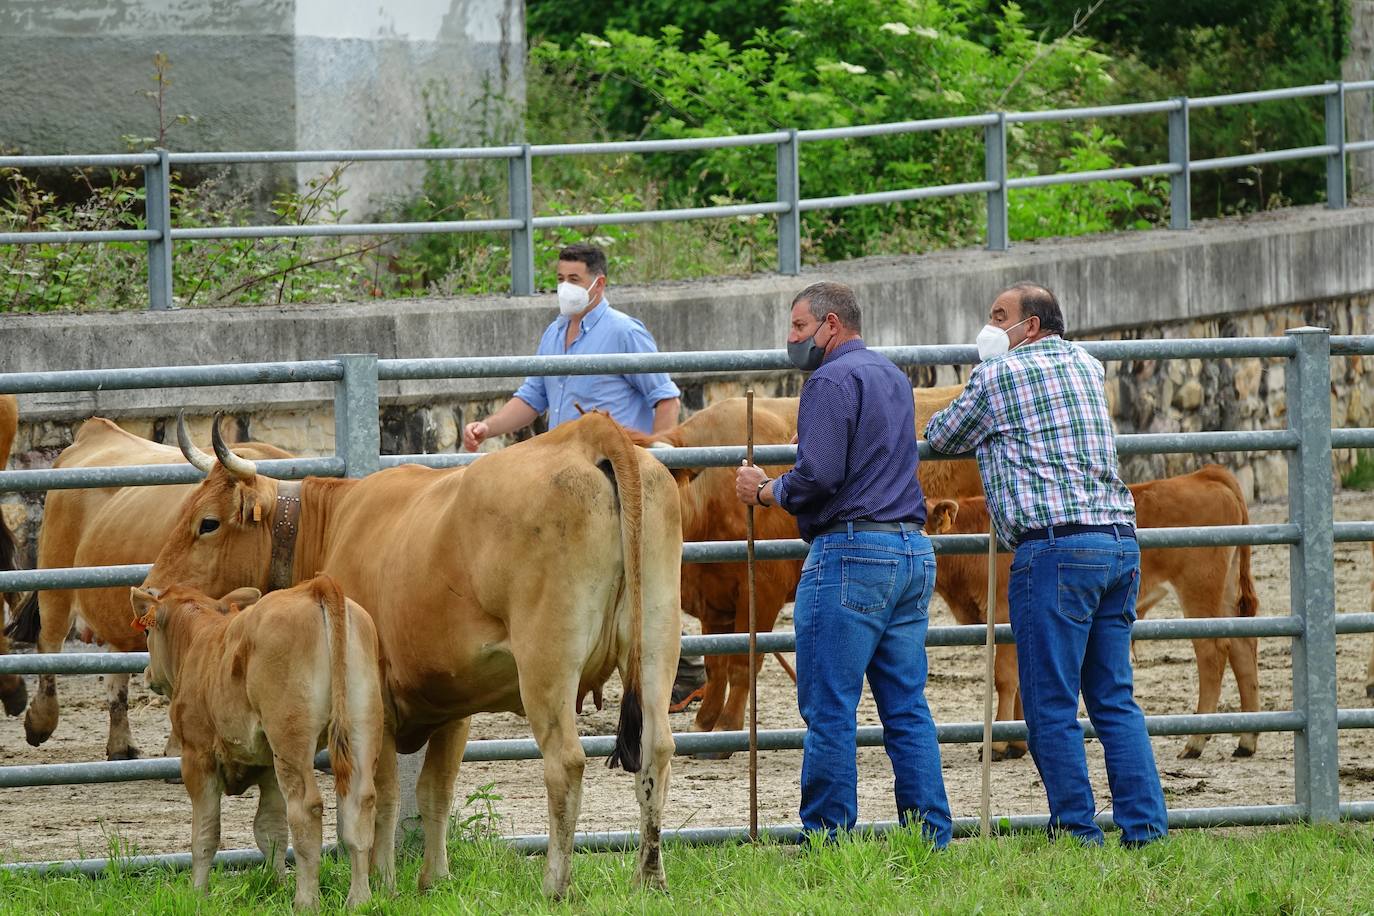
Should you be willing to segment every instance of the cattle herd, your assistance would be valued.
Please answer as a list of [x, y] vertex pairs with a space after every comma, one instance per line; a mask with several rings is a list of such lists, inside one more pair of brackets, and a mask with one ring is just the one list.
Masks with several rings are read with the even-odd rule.
[[[272, 868], [284, 872], [288, 831], [297, 856], [296, 904], [316, 903], [323, 805], [311, 762], [317, 749], [329, 747], [339, 803], [339, 835], [353, 865], [349, 905], [369, 899], [369, 873], [386, 888], [395, 884], [396, 753], [427, 749], [416, 792], [424, 836], [421, 890], [447, 876], [446, 833], [472, 714], [510, 710], [526, 717], [542, 755], [550, 827], [543, 890], [554, 898], [566, 893], [585, 762], [575, 716], [588, 692], [601, 702], [602, 686], [615, 671], [624, 686], [612, 765], [632, 773], [642, 821], [636, 880], [650, 887], [665, 887], [659, 837], [674, 745], [667, 715], [684, 610], [700, 620], [703, 633], [747, 630], [747, 572], [743, 563], [681, 565], [682, 542], [744, 539], [745, 509], [734, 496], [733, 468], [669, 471], [651, 455], [655, 448], [739, 445], [746, 434], [743, 398], [714, 403], [671, 430], [651, 436], [628, 432], [598, 412], [459, 468], [396, 467], [359, 479], [276, 480], [259, 471], [257, 461], [292, 456], [266, 443], [225, 444], [217, 417], [207, 454], [179, 420], [177, 447], [146, 441], [99, 417], [87, 421], [53, 466], [66, 468], [191, 463], [207, 475], [201, 484], [52, 491], [47, 498], [36, 558], [39, 568], [153, 563], [139, 588], [56, 589], [3, 597], [12, 615], [7, 635], [57, 653], [71, 631], [118, 651], [150, 651], [146, 683], [171, 698], [168, 754], [178, 754], [192, 809], [193, 881], [203, 889], [219, 838], [220, 797], [260, 787], [253, 835]], [[1187, 617], [1253, 616], [1258, 611], [1247, 546], [1145, 550], [1138, 611], [1143, 615], [1172, 589]], [[1247, 504], [1231, 472], [1210, 464], [1191, 474], [1133, 485], [1140, 528], [1247, 524]], [[986, 533], [989, 523], [975, 463], [956, 459], [921, 463], [930, 532]], [[1215, 712], [1227, 664], [1236, 676], [1243, 711], [1260, 709], [1256, 639], [1193, 639], [1198, 669], [1198, 712]], [[741, 729], [750, 681], [746, 656], [708, 656], [708, 681], [692, 728], [705, 731]], [[986, 558], [940, 554], [936, 589], [960, 624], [986, 621]], [[800, 577], [800, 560], [761, 562], [756, 591], [759, 629], [770, 630]], [[755, 443], [784, 445], [796, 435], [797, 398], [755, 400]], [[107, 757], [138, 758], [128, 727], [128, 675], [107, 676], [110, 722]], [[24, 716], [25, 736], [36, 747], [59, 725], [56, 680], [44, 674]], [[995, 670], [998, 720], [1019, 718], [1015, 646], [999, 645]], [[756, 510], [760, 539], [797, 538], [796, 520], [775, 506]], [[918, 432], [961, 388], [913, 389]], [[17, 422], [14, 398], [0, 395], [0, 469], [7, 461]], [[11, 716], [26, 709], [24, 680], [0, 676], [0, 702]], [[998, 559], [997, 621], [1007, 621], [1008, 554]], [[0, 568], [17, 568], [14, 536], [0, 523]], [[994, 759], [1025, 754], [1023, 743], [995, 744]], [[1256, 734], [1240, 735], [1236, 756], [1256, 753]], [[1192, 736], [1179, 756], [1199, 755], [1207, 736]]]

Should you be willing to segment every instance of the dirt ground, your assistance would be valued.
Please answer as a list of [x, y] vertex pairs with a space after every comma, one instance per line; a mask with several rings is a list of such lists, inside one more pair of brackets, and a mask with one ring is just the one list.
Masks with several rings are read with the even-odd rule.
[[[184, 851], [188, 848], [190, 807], [182, 787], [158, 782], [135, 782], [115, 785], [0, 790], [0, 861], [28, 861], [106, 855], [115, 841], [125, 850], [147, 853]], [[1155, 738], [1154, 745], [1170, 807], [1287, 803], [1293, 799], [1293, 739], [1285, 733], [1261, 734], [1256, 757], [1232, 759], [1233, 736], [1215, 735], [1199, 760], [1177, 760], [1185, 738]], [[91, 676], [61, 678], [62, 721], [54, 737], [39, 750], [25, 744], [20, 719], [0, 719], [0, 765], [102, 760], [107, 724], [101, 679]], [[676, 758], [664, 826], [738, 825], [747, 822], [747, 753], [723, 762]], [[466, 764], [460, 774], [457, 808], [468, 794], [490, 783], [502, 833], [543, 833], [547, 827], [540, 761]], [[1191, 713], [1196, 700], [1196, 670], [1190, 642], [1153, 641], [1137, 643], [1136, 693], [1147, 714]], [[929, 698], [938, 722], [965, 722], [981, 720], [982, 649], [932, 648]], [[588, 762], [580, 830], [635, 829], [637, 808], [630, 778], [597, 759]], [[800, 751], [760, 754], [760, 819], [763, 824], [796, 823]], [[1029, 757], [994, 765], [992, 784], [994, 814], [1033, 813], [1044, 810], [1046, 800]], [[1337, 610], [1357, 613], [1370, 609], [1371, 556], [1366, 544], [1337, 544], [1336, 548]], [[1341, 788], [1343, 800], [1374, 799], [1374, 735], [1367, 731], [1341, 732]], [[943, 771], [955, 815], [977, 813], [980, 778], [977, 745], [944, 745]], [[861, 820], [893, 818], [890, 766], [880, 747], [859, 751]], [[1254, 573], [1263, 615], [1280, 615], [1288, 609], [1288, 549], [1284, 547], [1254, 548]], [[801, 727], [793, 686], [779, 665], [770, 659], [761, 673], [760, 728]], [[1260, 641], [1261, 686], [1264, 710], [1291, 709], [1290, 646], [1287, 638]], [[165, 704], [134, 679], [129, 695], [135, 740], [148, 755], [160, 753], [168, 729]], [[1353, 635], [1338, 639], [1340, 706], [1365, 707], [1364, 677], [1371, 636]], [[251, 847], [251, 819], [257, 803], [255, 789], [248, 797], [224, 800], [223, 847]], [[522, 718], [495, 714], [475, 718], [471, 738], [529, 737]], [[1374, 519], [1374, 493], [1343, 493], [1336, 496], [1337, 520]], [[612, 683], [605, 711], [580, 717], [583, 735], [612, 733], [617, 714]], [[1109, 804], [1100, 745], [1089, 741], [1088, 758], [1100, 806]], [[1286, 504], [1271, 504], [1252, 509], [1254, 522], [1285, 521]], [[1239, 709], [1235, 685], [1228, 672], [1221, 709]], [[1181, 615], [1172, 598], [1151, 612], [1152, 620]], [[860, 708], [860, 724], [878, 724], [870, 698]], [[953, 623], [937, 597], [933, 611], [934, 625]], [[689, 714], [673, 716], [674, 731], [689, 730]], [[778, 627], [791, 626], [786, 609]], [[333, 834], [331, 809], [326, 834]]]

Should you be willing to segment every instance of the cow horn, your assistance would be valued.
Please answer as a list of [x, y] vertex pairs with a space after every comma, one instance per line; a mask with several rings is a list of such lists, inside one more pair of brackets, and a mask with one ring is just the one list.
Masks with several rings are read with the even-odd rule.
[[250, 481], [256, 477], [257, 471], [255, 463], [233, 453], [225, 443], [220, 431], [220, 421], [223, 416], [222, 412], [216, 414], [212, 428], [212, 443], [216, 456], [221, 464], [233, 475], [245, 481]]
[[184, 411], [178, 413], [177, 430], [177, 438], [181, 451], [188, 462], [203, 473], [209, 474], [215, 463], [213, 458], [198, 448], [191, 440], [184, 421]]

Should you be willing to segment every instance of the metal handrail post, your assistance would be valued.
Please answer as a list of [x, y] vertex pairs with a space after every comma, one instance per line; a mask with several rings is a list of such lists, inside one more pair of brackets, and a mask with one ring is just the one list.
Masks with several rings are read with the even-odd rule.
[[343, 365], [343, 378], [335, 384], [335, 455], [344, 461], [344, 476], [352, 478], [362, 477], [380, 469], [380, 435], [377, 354], [352, 354], [335, 357]]
[[792, 276], [799, 274], [801, 266], [800, 243], [800, 223], [799, 152], [798, 131], [794, 128], [788, 131], [788, 139], [776, 145], [777, 200], [788, 205], [788, 210], [778, 214], [778, 269], [781, 274]]
[[[337, 356], [344, 368], [343, 379], [336, 383], [335, 408], [335, 432], [336, 454], [345, 463], [345, 476], [352, 478], [364, 477], [380, 468], [380, 432], [377, 357], [374, 353]], [[411, 754], [397, 754], [397, 771], [398, 813], [395, 838], [398, 844], [404, 840], [407, 828], [414, 826], [419, 815], [415, 791], [424, 756], [422, 751]]]
[[1188, 101], [1186, 97], [1175, 97], [1180, 107], [1168, 113], [1168, 145], [1170, 162], [1179, 167], [1180, 171], [1170, 176], [1170, 229], [1185, 230], [1191, 228], [1191, 189], [1189, 116]]
[[508, 162], [510, 217], [523, 222], [523, 228], [511, 230], [511, 294], [515, 296], [531, 296], [535, 293], [534, 258], [532, 176], [532, 161], [530, 144], [523, 144], [520, 155], [511, 157]]
[[1297, 343], [1297, 352], [1287, 378], [1287, 401], [1290, 429], [1299, 435], [1299, 448], [1288, 454], [1290, 521], [1300, 527], [1300, 540], [1290, 548], [1290, 596], [1292, 613], [1302, 621], [1303, 631], [1292, 642], [1293, 708], [1305, 715], [1306, 727], [1295, 735], [1295, 795], [1313, 824], [1339, 820], [1339, 780], [1333, 519], [1331, 449], [1330, 368], [1330, 335], [1327, 329], [1304, 327], [1287, 332]]
[[1345, 89], [1343, 80], [1331, 83], [1336, 89], [1325, 98], [1325, 143], [1337, 149], [1326, 156], [1327, 207], [1331, 209], [1344, 209], [1347, 205], [1346, 182], [1345, 123], [1344, 99]]
[[987, 249], [997, 251], [1009, 250], [1009, 220], [1007, 194], [1006, 119], [1005, 112], [999, 112], [997, 122], [984, 128], [985, 138], [985, 180], [996, 183], [997, 187], [986, 192], [987, 208]]
[[158, 148], [154, 151], [158, 157], [157, 163], [144, 166], [146, 220], [148, 228], [159, 233], [159, 237], [147, 242], [149, 310], [167, 310], [173, 307], [173, 244], [171, 236], [170, 191], [170, 161], [167, 149]]

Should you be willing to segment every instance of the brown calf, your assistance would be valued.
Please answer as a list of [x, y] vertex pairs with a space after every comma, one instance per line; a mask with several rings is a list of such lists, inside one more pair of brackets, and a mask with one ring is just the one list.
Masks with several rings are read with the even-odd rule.
[[[256, 842], [278, 875], [284, 874], [288, 823], [294, 844], [297, 876], [294, 904], [300, 909], [317, 906], [322, 834], [322, 801], [314, 773], [313, 756], [328, 741], [339, 804], [338, 833], [351, 858], [350, 907], [370, 899], [368, 868], [373, 845], [376, 795], [373, 779], [382, 742], [383, 705], [376, 630], [366, 611], [343, 595], [335, 580], [323, 575], [260, 599], [256, 588], [240, 589], [216, 601], [187, 586], [174, 586], [161, 592], [131, 589], [136, 629], [147, 630], [150, 658], [146, 676], [152, 689], [171, 697], [172, 732], [181, 744], [181, 775], [192, 804], [192, 885], [207, 891], [209, 871], [220, 840], [220, 796], [239, 795], [255, 783], [261, 789], [254, 825]], [[238, 603], [257, 602], [241, 612]]]
[[[1137, 613], [1142, 617], [1166, 595], [1166, 586], [1174, 589], [1186, 617], [1254, 616], [1259, 606], [1250, 572], [1250, 548], [1226, 546], [1144, 550]], [[1248, 508], [1233, 475], [1220, 465], [1208, 465], [1195, 473], [1132, 485], [1139, 528], [1248, 525]], [[1242, 711], [1259, 711], [1257, 640], [1253, 637], [1193, 639], [1199, 674], [1197, 713], [1215, 712], [1228, 660], [1238, 683]], [[985, 623], [987, 567], [985, 555], [938, 555], [936, 589], [960, 624]], [[986, 533], [988, 517], [983, 498], [938, 501], [930, 510], [930, 530], [948, 518], [955, 533]], [[996, 649], [995, 684], [998, 695], [998, 721], [1021, 717], [1015, 645], [1007, 644]], [[1004, 553], [998, 557], [997, 622], [1008, 622], [1007, 585], [1012, 555]], [[1024, 742], [994, 743], [993, 759], [1025, 754]], [[1179, 756], [1185, 758], [1199, 757], [1209, 735], [1192, 735]], [[1257, 733], [1241, 734], [1233, 756], [1250, 756], [1256, 751]]]
[[[747, 532], [746, 509], [735, 496], [735, 469], [731, 467], [673, 470], [679, 489], [684, 541], [744, 540]], [[681, 581], [682, 609], [701, 621], [703, 634], [748, 633], [748, 592], [746, 563], [684, 564]], [[697, 731], [741, 730], [749, 694], [749, 667], [746, 655], [707, 655], [707, 680], [692, 728]], [[712, 404], [675, 427], [652, 435], [629, 431], [632, 438], [643, 447], [699, 447], [743, 444], [746, 433], [746, 399], [730, 398]], [[783, 605], [793, 597], [803, 563], [797, 560], [759, 562], [756, 569], [756, 616], [759, 633], [771, 631]], [[982, 494], [976, 464], [969, 460], [921, 462], [918, 473], [923, 489], [929, 495], [953, 497]], [[799, 398], [756, 398], [754, 404], [754, 432], [756, 445], [786, 444], [796, 435]], [[797, 520], [780, 508], [772, 506], [754, 510], [757, 540], [798, 538]], [[935, 411], [948, 406], [963, 386], [913, 389], [915, 431], [918, 435]], [[764, 467], [770, 478], [786, 471], [787, 466]], [[724, 758], [730, 754], [702, 754], [703, 757]]]

